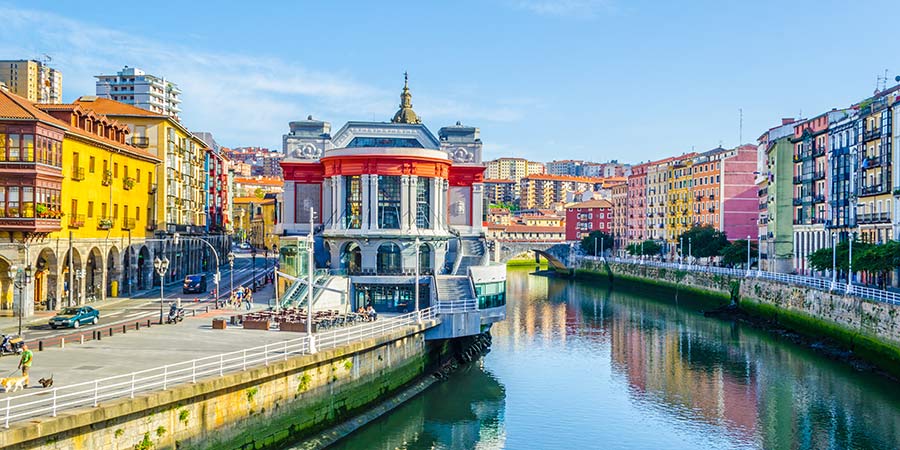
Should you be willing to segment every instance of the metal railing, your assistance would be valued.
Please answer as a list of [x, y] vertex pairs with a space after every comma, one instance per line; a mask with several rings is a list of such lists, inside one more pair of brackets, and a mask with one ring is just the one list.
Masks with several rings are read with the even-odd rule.
[[[826, 292], [841, 292], [865, 299], [896, 305], [900, 305], [900, 293], [870, 287], [857, 284], [847, 284], [846, 280], [833, 282], [829, 279], [756, 270], [739, 269], [692, 264], [663, 262], [645, 259], [619, 258], [611, 257], [606, 259], [611, 262], [659, 267], [696, 272], [712, 273], [738, 277], [755, 277], [793, 285], [803, 286]], [[599, 261], [604, 258], [588, 256], [578, 257], [587, 260]]]
[[478, 310], [477, 299], [473, 298], [471, 299], [467, 299], [447, 301], [437, 301], [432, 308], [439, 314], [447, 314], [460, 313], [474, 311]]
[[[79, 407], [98, 406], [101, 401], [123, 398], [134, 398], [136, 394], [169, 389], [180, 384], [193, 383], [208, 377], [220, 377], [225, 374], [267, 365], [276, 361], [284, 361], [291, 357], [310, 353], [309, 336], [298, 338], [162, 366], [115, 376], [54, 388], [48, 393], [46, 389], [35, 393], [7, 396], [5, 402], [0, 401], [5, 429], [12, 422], [48, 415], [56, 417], [60, 411]], [[419, 311], [351, 327], [340, 328], [313, 334], [316, 351], [331, 349], [352, 342], [385, 335], [400, 328], [436, 318], [435, 308], [427, 308]]]

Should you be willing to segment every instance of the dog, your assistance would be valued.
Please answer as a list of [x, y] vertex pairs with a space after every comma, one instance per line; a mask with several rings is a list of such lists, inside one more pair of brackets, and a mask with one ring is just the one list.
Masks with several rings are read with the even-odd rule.
[[53, 383], [53, 377], [52, 375], [48, 378], [42, 378], [38, 380], [39, 384], [44, 388], [47, 388], [52, 387]]
[[17, 391], [17, 390], [26, 388], [29, 382], [29, 378], [26, 374], [25, 376], [15, 377], [9, 377], [0, 379], [0, 387], [3, 387], [4, 391], [8, 393]]

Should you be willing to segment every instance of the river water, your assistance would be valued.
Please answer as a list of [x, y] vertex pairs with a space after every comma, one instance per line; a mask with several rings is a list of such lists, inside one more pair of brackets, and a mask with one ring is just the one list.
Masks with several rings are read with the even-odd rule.
[[493, 349], [478, 365], [472, 365], [338, 443], [339, 449], [774, 449], [900, 449], [900, 386], [896, 383], [855, 369], [751, 327], [703, 317], [691, 299], [612, 291], [586, 283], [531, 276], [526, 270], [511, 269], [508, 276], [508, 320], [493, 326]]

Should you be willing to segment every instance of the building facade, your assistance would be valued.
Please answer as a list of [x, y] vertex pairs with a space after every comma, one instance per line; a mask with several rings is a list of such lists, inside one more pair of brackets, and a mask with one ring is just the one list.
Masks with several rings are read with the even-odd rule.
[[886, 94], [880, 94], [860, 104], [857, 123], [857, 154], [859, 171], [858, 180], [857, 214], [856, 218], [862, 240], [871, 243], [885, 243], [893, 236], [892, 215], [893, 194], [892, 157], [892, 108], [888, 106], [894, 101], [895, 94]]
[[764, 198], [766, 202], [764, 220], [765, 229], [764, 252], [766, 256], [766, 270], [782, 273], [789, 273], [793, 271], [793, 237], [793, 220], [794, 216], [793, 195], [793, 180], [794, 166], [793, 157], [794, 147], [792, 142], [795, 120], [783, 118], [781, 126], [772, 128], [762, 135], [758, 142], [765, 152], [767, 185]]
[[45, 103], [56, 104], [62, 102], [62, 73], [41, 61], [31, 60], [0, 60], [0, 84], [4, 84], [11, 92], [33, 103]]
[[601, 231], [612, 235], [613, 231], [613, 204], [606, 200], [591, 200], [589, 201], [577, 203], [566, 206], [565, 227], [567, 241], [579, 241], [590, 234], [593, 231]]
[[156, 114], [177, 118], [180, 112], [181, 92], [176, 84], [166, 79], [145, 73], [141, 69], [125, 66], [122, 70], [113, 75], [96, 75], [96, 96], [138, 107]]
[[627, 239], [626, 246], [635, 243], [640, 243], [649, 238], [646, 215], [647, 213], [647, 171], [650, 163], [644, 163], [632, 167], [632, 175], [628, 178], [627, 197], [627, 208], [628, 212], [627, 227]]

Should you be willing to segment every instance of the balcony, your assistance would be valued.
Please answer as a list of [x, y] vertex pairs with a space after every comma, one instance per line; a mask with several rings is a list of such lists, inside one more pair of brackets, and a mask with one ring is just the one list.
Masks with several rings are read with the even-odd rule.
[[85, 215], [72, 215], [69, 219], [69, 227], [72, 228], [79, 228], [85, 225]]
[[148, 148], [150, 143], [149, 137], [143, 136], [131, 136], [131, 145], [140, 148]]
[[817, 146], [812, 149], [811, 156], [814, 157], [822, 156], [826, 154], [826, 150], [825, 146]]
[[103, 186], [110, 186], [112, 182], [113, 177], [112, 176], [112, 172], [108, 170], [104, 171], [103, 176], [101, 182]]
[[150, 185], [149, 183], [148, 192], [150, 194], [155, 194], [157, 191], [157, 184], [155, 183], [151, 183]]
[[878, 167], [882, 166], [883, 162], [882, 158], [878, 156], [874, 156], [870, 157], [864, 158], [863, 165], [862, 169], [869, 169]]
[[814, 173], [814, 180], [820, 180], [825, 179], [826, 174], [825, 171], [819, 171]]
[[710, 199], [708, 200], [715, 200], [715, 196], [714, 194], [710, 194], [708, 198]]
[[880, 132], [882, 131], [881, 127], [877, 127], [867, 130], [863, 130], [863, 141], [867, 141], [880, 138], [882, 133]]
[[108, 230], [113, 228], [114, 224], [114, 219], [110, 218], [100, 218], [98, 221], [98, 229], [101, 230]]
[[825, 202], [825, 198], [824, 194], [818, 194], [820, 195], [816, 195], [812, 196], [811, 201], [814, 203], [821, 203]]
[[864, 186], [860, 188], [859, 196], [873, 195], [883, 193], [887, 192], [886, 191], [883, 185], [879, 184], [878, 185]]
[[74, 167], [72, 170], [71, 179], [75, 181], [83, 181], [85, 178], [85, 172], [84, 168], [80, 167]]
[[123, 220], [122, 226], [122, 230], [128, 230], [126, 231], [134, 230], [136, 225], [136, 220], [132, 218], [127, 218]]
[[880, 213], [865, 213], [857, 215], [857, 224], [863, 224], [886, 223], [890, 222], [890, 214], [886, 212], [882, 212]]
[[793, 198], [792, 202], [794, 206], [798, 206], [802, 204], [802, 199], [797, 197]]
[[793, 184], [800, 184], [803, 182], [803, 178], [801, 175], [797, 175], [793, 177]]
[[134, 187], [136, 183], [136, 179], [132, 177], [125, 177], [123, 180], [123, 189], [126, 190], [130, 190]]
[[146, 228], [147, 231], [154, 231], [157, 229], [157, 225], [155, 221], [152, 221], [147, 223]]

